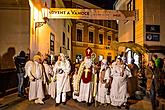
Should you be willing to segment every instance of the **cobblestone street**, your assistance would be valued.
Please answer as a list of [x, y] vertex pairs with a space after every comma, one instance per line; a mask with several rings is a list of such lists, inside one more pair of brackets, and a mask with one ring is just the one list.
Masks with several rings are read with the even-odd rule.
[[[11, 94], [13, 95], [6, 96], [0, 99], [0, 110], [119, 110], [118, 108], [110, 106], [111, 105], [106, 106], [100, 105], [98, 103], [96, 108], [94, 104], [90, 105], [92, 106], [87, 106], [87, 104], [85, 103], [81, 103], [75, 102], [75, 101], [71, 99], [67, 101], [66, 105], [64, 105], [60, 104], [60, 105], [56, 107], [55, 105], [55, 101], [54, 100], [50, 98], [46, 100], [44, 105], [36, 104], [35, 103], [31, 101], [31, 102], [26, 99], [24, 99], [17, 97], [17, 94]], [[129, 110], [151, 110], [151, 104], [149, 100], [147, 99], [143, 99], [145, 100], [129, 100], [130, 104], [131, 102]], [[126, 109], [122, 107], [120, 110], [124, 110]]]

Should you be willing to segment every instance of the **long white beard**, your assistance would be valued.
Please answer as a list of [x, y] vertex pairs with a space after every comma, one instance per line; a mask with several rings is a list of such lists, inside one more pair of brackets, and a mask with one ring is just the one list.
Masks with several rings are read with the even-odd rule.
[[85, 59], [85, 66], [86, 68], [90, 68], [92, 65], [92, 60], [90, 59]]

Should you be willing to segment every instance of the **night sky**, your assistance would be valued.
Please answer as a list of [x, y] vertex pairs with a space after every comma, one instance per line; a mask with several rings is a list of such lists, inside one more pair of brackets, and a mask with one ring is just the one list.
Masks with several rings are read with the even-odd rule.
[[116, 0], [84, 0], [90, 2], [91, 2], [91, 3], [96, 5], [105, 9], [113, 9], [113, 5]]

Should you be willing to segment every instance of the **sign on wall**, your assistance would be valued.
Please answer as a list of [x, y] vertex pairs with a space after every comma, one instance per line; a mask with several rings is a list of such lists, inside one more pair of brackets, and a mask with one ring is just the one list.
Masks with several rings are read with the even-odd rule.
[[160, 34], [158, 34], [146, 33], [146, 41], [160, 41]]
[[112, 10], [96, 9], [80, 9], [64, 8], [50, 8], [48, 16], [49, 19], [55, 19], [53, 18], [58, 19], [87, 19], [104, 20], [135, 20], [135, 11], [119, 10]]
[[146, 25], [146, 41], [160, 41], [160, 25]]
[[146, 25], [146, 32], [151, 32], [160, 33], [160, 25]]

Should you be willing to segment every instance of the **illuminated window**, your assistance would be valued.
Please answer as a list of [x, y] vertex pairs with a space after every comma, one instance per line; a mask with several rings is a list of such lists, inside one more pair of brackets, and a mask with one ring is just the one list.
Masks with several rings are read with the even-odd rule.
[[99, 44], [103, 44], [103, 34], [99, 34]]
[[88, 29], [88, 35], [89, 41], [87, 42], [92, 43], [94, 43], [95, 39], [94, 35], [95, 37], [95, 27], [93, 26], [89, 26]]
[[93, 32], [89, 32], [89, 43], [93, 43]]
[[108, 41], [107, 39], [108, 43], [107, 41], [108, 45], [109, 46], [110, 46], [111, 38], [110, 34], [109, 36], [108, 34]]
[[83, 40], [84, 30], [84, 25], [81, 23], [77, 23], [76, 26], [76, 40], [80, 42], [84, 41]]
[[82, 41], [82, 30], [78, 29], [77, 30], [77, 41], [83, 42]]

